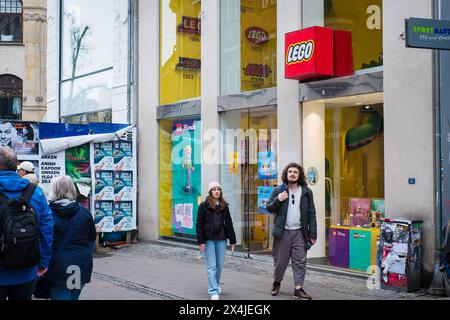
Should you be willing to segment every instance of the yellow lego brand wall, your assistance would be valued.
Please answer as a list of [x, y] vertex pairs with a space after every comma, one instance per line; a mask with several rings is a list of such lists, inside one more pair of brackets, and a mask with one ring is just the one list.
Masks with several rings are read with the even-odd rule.
[[377, 66], [382, 58], [382, 0], [325, 0], [325, 26], [335, 29], [352, 31], [353, 45], [353, 57], [355, 70], [358, 70]]
[[182, 16], [186, 17], [197, 18], [201, 10], [201, 1], [194, 2], [191, 0], [160, 0], [160, 49], [161, 64], [160, 73], [160, 105], [175, 103], [179, 101], [201, 96], [201, 74], [200, 70], [177, 70], [176, 67], [179, 62], [180, 57], [197, 59], [201, 59], [201, 35], [178, 32], [177, 29], [182, 22]]
[[172, 147], [172, 143], [171, 139], [172, 135], [173, 125], [172, 121], [168, 120], [160, 121], [159, 153], [159, 236], [172, 236], [172, 163], [171, 159]]

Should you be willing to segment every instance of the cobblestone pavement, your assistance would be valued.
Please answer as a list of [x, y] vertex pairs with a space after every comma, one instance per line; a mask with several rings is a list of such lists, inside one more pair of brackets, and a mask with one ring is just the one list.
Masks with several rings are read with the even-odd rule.
[[[135, 243], [129, 247], [117, 250], [111, 249], [99, 249], [96, 255], [92, 283], [86, 286], [79, 299], [86, 300], [208, 300], [206, 272], [203, 259], [198, 259], [196, 250], [192, 248], [173, 246], [157, 242]], [[222, 300], [292, 300], [293, 286], [293, 278], [291, 268], [289, 267], [282, 285], [280, 297], [272, 297], [269, 293], [272, 282], [272, 263], [270, 257], [261, 257], [255, 256], [250, 259], [227, 254], [222, 275]], [[306, 276], [305, 289], [316, 300], [402, 300], [411, 299], [420, 300], [429, 299], [438, 300], [444, 298], [428, 295], [424, 289], [417, 293], [400, 293], [389, 290], [368, 290], [366, 279], [317, 271], [309, 269]]]

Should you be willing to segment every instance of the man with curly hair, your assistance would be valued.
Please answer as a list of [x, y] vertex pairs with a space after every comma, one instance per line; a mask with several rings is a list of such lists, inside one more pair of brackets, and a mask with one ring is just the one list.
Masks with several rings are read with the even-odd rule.
[[274, 225], [272, 233], [274, 239], [272, 253], [274, 261], [274, 281], [271, 293], [274, 296], [279, 295], [282, 281], [290, 259], [291, 259], [295, 285], [293, 298], [305, 300], [311, 300], [311, 296], [307, 294], [303, 288], [306, 271], [307, 251], [316, 243], [317, 233], [316, 211], [315, 209], [312, 190], [307, 185], [304, 170], [298, 163], [291, 163], [283, 170], [282, 177], [283, 184], [274, 189], [270, 197], [267, 207], [268, 211], [274, 214]]

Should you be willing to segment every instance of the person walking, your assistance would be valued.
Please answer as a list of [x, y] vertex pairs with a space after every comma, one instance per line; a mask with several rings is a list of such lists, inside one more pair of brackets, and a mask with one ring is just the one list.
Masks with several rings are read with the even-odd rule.
[[208, 195], [205, 201], [199, 206], [197, 216], [197, 223], [196, 227], [197, 239], [200, 253], [204, 253], [205, 257], [208, 281], [208, 293], [212, 300], [218, 300], [221, 293], [220, 282], [225, 256], [228, 238], [233, 252], [235, 251], [236, 237], [228, 203], [224, 200], [222, 188], [218, 182], [211, 182], [208, 188]]
[[279, 295], [282, 281], [290, 259], [291, 259], [295, 285], [293, 297], [302, 300], [311, 300], [311, 296], [305, 292], [303, 288], [306, 272], [307, 251], [316, 243], [317, 233], [316, 211], [315, 209], [312, 190], [307, 185], [303, 168], [298, 163], [291, 163], [283, 170], [282, 177], [283, 184], [275, 188], [270, 197], [267, 207], [268, 211], [274, 214], [274, 225], [272, 233], [273, 237], [273, 247], [272, 252], [274, 263], [274, 280], [271, 292], [273, 296]]
[[[34, 286], [37, 277], [42, 277], [47, 271], [52, 254], [53, 230], [54, 223], [52, 213], [42, 190], [17, 174], [17, 157], [12, 149], [0, 146], [0, 252], [0, 300], [31, 300]], [[12, 239], [21, 241], [10, 241]]]
[[38, 186], [39, 180], [35, 172], [35, 167], [33, 163], [29, 161], [22, 161], [17, 167], [17, 172], [20, 177], [30, 180], [30, 182]]
[[50, 196], [50, 206], [53, 213], [55, 222], [54, 233], [53, 255], [47, 276], [50, 288], [51, 300], [78, 300], [84, 285], [90, 282], [93, 266], [93, 253], [95, 245], [96, 235], [95, 225], [92, 216], [88, 210], [83, 207], [76, 201], [77, 195], [75, 186], [71, 178], [67, 176], [53, 178], [52, 185], [52, 193]]

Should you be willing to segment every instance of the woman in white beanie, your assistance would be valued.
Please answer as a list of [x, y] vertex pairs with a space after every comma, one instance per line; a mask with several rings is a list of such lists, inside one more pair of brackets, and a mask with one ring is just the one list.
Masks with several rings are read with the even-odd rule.
[[212, 300], [219, 300], [219, 296], [221, 292], [220, 285], [220, 281], [227, 245], [228, 238], [231, 245], [231, 250], [234, 252], [236, 241], [236, 237], [230, 212], [228, 203], [224, 200], [221, 185], [216, 182], [211, 182], [208, 188], [208, 196], [204, 202], [198, 207], [197, 222], [197, 239], [200, 252], [204, 252], [205, 256], [209, 288], [208, 292]]

